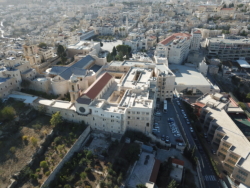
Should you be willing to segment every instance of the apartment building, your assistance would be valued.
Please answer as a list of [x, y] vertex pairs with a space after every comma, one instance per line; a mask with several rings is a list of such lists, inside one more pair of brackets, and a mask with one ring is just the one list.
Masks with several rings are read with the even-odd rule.
[[217, 148], [217, 154], [221, 160], [223, 166], [230, 176], [235, 182], [239, 182], [245, 185], [250, 186], [250, 171], [249, 167], [250, 165], [250, 141], [246, 138], [242, 132], [228, 115], [227, 112], [234, 113], [242, 113], [241, 109], [234, 107], [230, 107], [231, 103], [230, 98], [226, 96], [219, 93], [214, 94], [208, 94], [204, 95], [197, 100], [196, 103], [198, 106], [202, 107], [200, 111], [200, 122], [202, 123], [204, 131], [207, 133], [208, 137], [215, 148]]
[[192, 29], [191, 36], [192, 34], [192, 38], [190, 46], [190, 50], [193, 51], [198, 51], [200, 48], [200, 42], [202, 37], [201, 32], [199, 29]]
[[43, 61], [44, 60], [45, 61], [51, 58], [56, 57], [54, 50], [54, 48], [52, 47], [49, 47], [45, 48], [39, 48], [38, 54], [41, 55]]
[[169, 63], [177, 64], [181, 64], [187, 57], [189, 52], [189, 49], [191, 41], [191, 37], [193, 37], [189, 34], [183, 33], [176, 33], [168, 37], [159, 43], [158, 44], [156, 48], [155, 55], [155, 56], [162, 57], [167, 57]]
[[141, 37], [131, 40], [127, 39], [124, 41], [123, 42], [124, 45], [126, 45], [130, 46], [133, 51], [138, 50], [148, 50], [147, 41], [147, 39], [143, 38], [139, 38]]
[[250, 40], [245, 38], [231, 37], [226, 37], [224, 34], [222, 38], [207, 38], [205, 44], [206, 47], [208, 51], [208, 55], [215, 57], [217, 57], [222, 60], [236, 60], [240, 58], [241, 57], [245, 57], [246, 59], [250, 59], [250, 49], [249, 51], [250, 45]]

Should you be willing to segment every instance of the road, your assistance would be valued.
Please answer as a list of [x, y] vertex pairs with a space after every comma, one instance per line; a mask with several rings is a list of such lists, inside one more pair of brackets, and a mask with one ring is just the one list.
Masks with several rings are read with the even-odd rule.
[[[196, 153], [196, 154], [201, 164], [201, 169], [203, 177], [203, 178], [206, 188], [219, 188], [221, 187], [219, 183], [218, 184], [218, 179], [215, 174], [211, 165], [208, 158], [207, 158], [206, 154], [198, 152], [198, 149]], [[191, 146], [196, 146], [196, 142], [198, 143], [198, 141], [195, 142], [193, 139], [192, 134], [191, 136], [190, 128], [187, 124], [183, 116], [182, 115], [180, 107], [177, 104], [177, 99], [174, 99], [172, 103], [175, 108], [174, 110], [176, 110], [176, 114], [179, 114], [180, 121], [186, 134], [186, 136]], [[181, 108], [183, 108], [182, 103], [181, 101]], [[199, 145], [201, 145], [200, 142]]]

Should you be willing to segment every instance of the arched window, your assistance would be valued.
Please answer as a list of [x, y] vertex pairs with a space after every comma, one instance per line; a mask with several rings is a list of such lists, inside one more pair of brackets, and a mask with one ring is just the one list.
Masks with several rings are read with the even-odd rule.
[[74, 91], [74, 85], [72, 85], [72, 91]]

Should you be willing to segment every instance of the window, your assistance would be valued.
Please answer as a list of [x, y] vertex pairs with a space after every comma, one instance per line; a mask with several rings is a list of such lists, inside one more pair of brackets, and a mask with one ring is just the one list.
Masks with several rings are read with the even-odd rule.
[[236, 175], [236, 178], [242, 181], [243, 182], [245, 182], [245, 178], [242, 177], [238, 175]]
[[138, 120], [141, 118], [137, 117], [137, 121]]
[[105, 125], [102, 126], [105, 127]]
[[129, 121], [126, 123], [129, 124]]
[[236, 160], [238, 160], [238, 157], [232, 154], [229, 154], [230, 157]]
[[128, 116], [128, 119], [130, 119], [130, 116]]
[[149, 123], [146, 123], [146, 126], [149, 127]]
[[114, 120], [111, 120], [111, 122], [114, 122]]
[[130, 111], [128, 111], [128, 114], [130, 114]]
[[226, 152], [227, 152], [227, 150], [223, 148], [221, 148], [221, 151]]
[[222, 145], [228, 148], [231, 146], [225, 143], [222, 144]]
[[217, 134], [217, 137], [222, 138], [223, 136], [221, 134]]
[[140, 114], [140, 112], [137, 112], [137, 114]]
[[93, 119], [94, 120], [95, 120], [94, 116]]
[[73, 117], [74, 117], [73, 113], [72, 116]]
[[132, 113], [133, 114], [135, 114], [134, 110]]
[[248, 173], [241, 170], [238, 170], [239, 173], [247, 177], [248, 175]]
[[235, 168], [230, 165], [226, 163], [224, 163], [224, 165], [232, 170]]
[[115, 116], [111, 115], [111, 119], [112, 118]]
[[233, 160], [229, 159], [227, 161], [232, 164], [234, 165], [235, 163]]
[[149, 112], [146, 112], [146, 115], [149, 115]]

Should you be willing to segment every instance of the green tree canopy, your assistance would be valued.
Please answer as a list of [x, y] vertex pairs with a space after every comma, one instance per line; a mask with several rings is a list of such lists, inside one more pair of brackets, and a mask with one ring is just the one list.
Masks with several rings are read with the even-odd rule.
[[42, 42], [43, 43], [41, 43], [37, 46], [40, 48], [47, 48], [47, 44]]
[[238, 102], [239, 107], [240, 107], [244, 110], [246, 110], [246, 105], [242, 102]]
[[10, 106], [7, 106], [5, 107], [1, 110], [0, 115], [1, 119], [13, 120], [16, 114], [16, 112], [14, 108]]
[[44, 169], [48, 168], [48, 165], [46, 161], [41, 161], [40, 163], [40, 167]]
[[67, 56], [65, 50], [65, 48], [61, 45], [59, 45], [57, 49], [57, 54], [59, 58], [60, 56], [62, 64], [64, 64], [67, 60]]
[[175, 180], [170, 180], [172, 181], [168, 184], [167, 188], [177, 188], [178, 186], [178, 185]]
[[133, 163], [137, 160], [139, 159], [140, 149], [139, 145], [137, 144], [131, 144], [126, 153], [125, 154], [126, 159], [129, 163]]
[[54, 114], [52, 116], [50, 120], [51, 125], [57, 126], [58, 125], [63, 122], [62, 116], [61, 115], [59, 111]]
[[138, 184], [137, 186], [136, 184], [136, 188], [146, 188], [148, 187], [143, 184]]
[[112, 55], [115, 56], [117, 55], [117, 51], [115, 47], [115, 45], [112, 50]]

